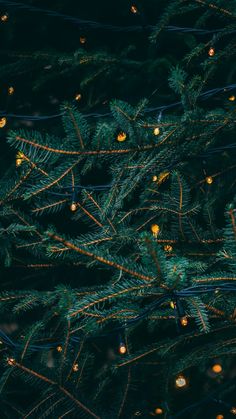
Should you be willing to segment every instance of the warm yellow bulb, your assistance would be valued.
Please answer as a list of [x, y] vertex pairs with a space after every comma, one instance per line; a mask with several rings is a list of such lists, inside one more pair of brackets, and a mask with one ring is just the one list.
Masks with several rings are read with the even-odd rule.
[[208, 184], [212, 184], [213, 182], [213, 177], [212, 176], [208, 176], [207, 178], [206, 176], [206, 183]]
[[163, 409], [159, 407], [157, 408], [156, 408], [154, 412], [155, 412], [156, 415], [160, 415], [163, 414]]
[[2, 22], [6, 22], [8, 19], [8, 14], [4, 13], [6, 14], [1, 15], [0, 18]]
[[78, 363], [74, 364], [72, 368], [74, 372], [77, 372], [79, 368], [78, 364], [76, 364]]
[[62, 350], [62, 346], [58, 345], [60, 346], [56, 346], [58, 347], [56, 348], [58, 352], [62, 352], [63, 348]]
[[158, 136], [160, 134], [160, 130], [159, 127], [156, 127], [153, 132], [154, 134], [154, 135]]
[[166, 252], [171, 252], [173, 249], [171, 245], [166, 245], [165, 244], [164, 249]]
[[177, 308], [176, 307], [175, 303], [172, 301], [170, 303], [170, 307], [173, 309]]
[[180, 320], [181, 325], [184, 327], [186, 327], [188, 325], [188, 321], [187, 317], [182, 317]]
[[85, 44], [86, 42], [86, 37], [82, 36], [80, 38], [80, 42], [81, 44]]
[[15, 362], [15, 359], [13, 358], [7, 358], [7, 361], [8, 365], [13, 366], [14, 366]]
[[0, 128], [6, 127], [5, 126], [7, 122], [7, 119], [5, 117], [1, 117], [3, 118], [0, 118]]
[[70, 206], [70, 210], [73, 212], [75, 212], [77, 208], [77, 204], [74, 202], [72, 202]]
[[230, 96], [229, 96], [228, 100], [231, 101], [235, 101], [235, 97], [236, 96], [232, 95]]
[[236, 415], [236, 407], [232, 407], [230, 411], [233, 415]]
[[79, 92], [77, 95], [76, 93], [75, 99], [76, 101], [80, 101], [82, 97], [82, 96]]
[[215, 49], [212, 47], [211, 47], [208, 52], [208, 55], [212, 57], [212, 55], [213, 57], [215, 53]]
[[137, 14], [138, 12], [138, 10], [136, 6], [134, 5], [132, 5], [130, 9], [133, 14]]
[[127, 351], [127, 349], [124, 343], [121, 343], [119, 347], [119, 353], [121, 354], [125, 354]]
[[216, 419], [224, 419], [224, 415], [220, 414], [216, 416]]
[[176, 385], [176, 387], [181, 388], [183, 388], [187, 386], [187, 382], [186, 378], [182, 375], [179, 375], [176, 379], [175, 381]]
[[152, 224], [151, 226], [151, 230], [153, 234], [154, 237], [158, 237], [156, 236], [158, 235], [160, 231], [160, 227], [156, 224]]
[[153, 182], [155, 182], [159, 179], [158, 178], [155, 174], [152, 179]]
[[13, 95], [14, 91], [14, 87], [10, 86], [8, 89], [8, 93], [9, 95]]
[[120, 132], [117, 136], [117, 141], [122, 142], [126, 140], [127, 136], [125, 132]]
[[212, 371], [217, 374], [221, 373], [222, 371], [222, 366], [219, 364], [214, 364], [212, 367]]
[[23, 160], [24, 159], [19, 158], [16, 158], [16, 166], [18, 167], [22, 164]]

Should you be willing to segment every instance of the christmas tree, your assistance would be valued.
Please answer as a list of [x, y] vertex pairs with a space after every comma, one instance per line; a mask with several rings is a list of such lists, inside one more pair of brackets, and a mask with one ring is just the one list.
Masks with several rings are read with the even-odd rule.
[[223, 0], [178, 0], [119, 2], [78, 2], [58, 0], [52, 3], [1, 1], [0, 17], [2, 41], [0, 77], [2, 103], [0, 117], [1, 145], [1, 286], [0, 303], [1, 375], [0, 384], [1, 418], [150, 418], [230, 418], [236, 415], [235, 322], [236, 260], [235, 157], [235, 64], [236, 2]]

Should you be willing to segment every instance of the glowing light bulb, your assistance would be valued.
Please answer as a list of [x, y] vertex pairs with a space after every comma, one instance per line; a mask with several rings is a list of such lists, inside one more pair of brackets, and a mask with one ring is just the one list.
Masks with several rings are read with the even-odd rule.
[[159, 179], [158, 178], [155, 174], [152, 179], [153, 182], [155, 182]]
[[80, 42], [81, 44], [85, 44], [86, 42], [87, 41], [85, 36], [80, 36]]
[[74, 372], [77, 372], [79, 368], [78, 364], [76, 364], [78, 363], [74, 364], [72, 368]]
[[5, 126], [7, 122], [7, 119], [5, 117], [1, 117], [3, 118], [0, 118], [0, 128], [6, 127]]
[[58, 352], [62, 352], [63, 349], [62, 346], [58, 345], [60, 346], [56, 346], [58, 347], [56, 348]]
[[216, 417], [216, 419], [224, 419], [224, 415], [220, 414], [219, 413]]
[[188, 325], [188, 321], [187, 317], [182, 317], [180, 320], [181, 325], [184, 327], [186, 327]]
[[119, 347], [119, 353], [121, 354], [125, 354], [127, 351], [127, 349], [124, 343], [121, 343]]
[[170, 245], [165, 245], [164, 248], [165, 251], [170, 253], [173, 249], [174, 248]]
[[208, 55], [211, 57], [215, 55], [215, 49], [212, 47], [211, 47], [208, 52]]
[[75, 99], [76, 101], [80, 101], [82, 97], [83, 96], [79, 93], [75, 95]]
[[117, 136], [117, 141], [122, 142], [126, 140], [127, 136], [125, 132], [120, 132]]
[[221, 365], [219, 364], [214, 364], [212, 367], [212, 371], [217, 374], [221, 373], [222, 371], [223, 370]]
[[9, 17], [7, 13], [4, 13], [4, 14], [0, 16], [0, 19], [2, 22], [6, 22], [7, 21]]
[[154, 237], [157, 237], [160, 231], [160, 227], [156, 224], [152, 224], [151, 226], [151, 230], [153, 234]]
[[187, 386], [187, 382], [186, 378], [182, 375], [179, 375], [176, 379], [175, 381], [176, 385], [176, 387], [181, 388], [183, 388]]
[[133, 14], [137, 14], [138, 12], [138, 10], [136, 6], [134, 5], [132, 5], [130, 9]]
[[159, 407], [155, 409], [154, 413], [157, 415], [162, 415], [163, 413], [163, 409]]
[[14, 93], [14, 89], [15, 91], [14, 87], [10, 86], [8, 89], [8, 93], [9, 95], [13, 95]]
[[8, 365], [13, 366], [14, 366], [15, 362], [15, 359], [13, 358], [7, 358], [7, 361]]
[[228, 100], [231, 101], [235, 101], [235, 97], [236, 96], [232, 95], [230, 96], [229, 96]]
[[76, 202], [72, 202], [70, 206], [70, 210], [73, 212], [75, 212], [77, 210], [77, 206]]
[[173, 309], [177, 308], [176, 307], [175, 303], [172, 301], [170, 303], [170, 307]]
[[156, 127], [153, 132], [155, 136], [158, 136], [160, 134], [160, 130], [159, 127]]
[[232, 407], [230, 411], [233, 415], [236, 415], [236, 407]]
[[211, 176], [207, 176], [209, 177], [205, 177], [207, 178], [205, 179], [207, 184], [212, 184], [213, 182], [213, 177]]

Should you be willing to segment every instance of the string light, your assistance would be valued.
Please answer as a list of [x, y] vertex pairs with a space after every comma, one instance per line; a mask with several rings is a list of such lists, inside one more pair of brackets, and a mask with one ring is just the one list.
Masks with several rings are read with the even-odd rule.
[[187, 317], [182, 317], [180, 320], [181, 325], [184, 327], [186, 327], [188, 325], [188, 321]]
[[76, 101], [80, 101], [82, 97], [82, 96], [79, 92], [77, 95], [76, 93], [75, 99]]
[[170, 307], [173, 309], [177, 308], [176, 307], [175, 303], [172, 301], [170, 303]]
[[219, 364], [214, 364], [212, 367], [212, 371], [217, 374], [221, 373], [222, 371], [222, 366]]
[[154, 412], [155, 412], [156, 415], [160, 415], [163, 414], [163, 409], [159, 407], [157, 408], [156, 408]]
[[8, 93], [9, 95], [13, 95], [14, 93], [14, 89], [15, 91], [14, 87], [10, 86], [8, 89]]
[[18, 151], [16, 155], [16, 166], [19, 167], [22, 163], [25, 157], [23, 153], [19, 151]]
[[205, 177], [207, 178], [205, 179], [207, 184], [212, 184], [213, 182], [213, 177], [211, 176], [207, 176], [209, 177]]
[[8, 365], [13, 366], [15, 365], [15, 359], [13, 358], [7, 358], [7, 361]]
[[158, 178], [155, 174], [152, 179], [153, 182], [155, 182], [159, 179]]
[[224, 415], [220, 414], [219, 413], [216, 417], [216, 419], [224, 419]]
[[165, 245], [164, 248], [165, 251], [169, 253], [172, 252], [173, 248], [171, 245]]
[[77, 206], [76, 202], [72, 202], [70, 206], [70, 210], [73, 212], [75, 212], [77, 210]]
[[126, 140], [127, 136], [125, 132], [120, 132], [117, 136], [117, 141], [122, 142]]
[[72, 368], [74, 372], [77, 372], [79, 368], [78, 364], [76, 364], [78, 363], [74, 364]]
[[137, 14], [138, 12], [138, 10], [136, 6], [134, 5], [132, 5], [130, 9], [133, 14]]
[[62, 346], [58, 345], [60, 346], [56, 346], [58, 347], [56, 348], [58, 352], [62, 352], [63, 348], [62, 350]]
[[179, 375], [176, 379], [175, 381], [176, 385], [176, 387], [181, 388], [183, 388], [187, 386], [187, 382], [186, 378], [182, 375]]
[[9, 17], [7, 13], [4, 13], [4, 14], [0, 16], [0, 19], [2, 22], [6, 22], [7, 21]]
[[82, 36], [80, 36], [80, 42], [81, 44], [85, 44], [87, 40], [86, 41], [86, 37]]
[[0, 118], [0, 128], [6, 127], [5, 126], [7, 122], [7, 119], [5, 117], [1, 117], [3, 118]]
[[160, 130], [159, 127], [156, 127], [153, 132], [155, 136], [158, 136], [160, 134]]
[[160, 227], [156, 224], [152, 224], [151, 226], [151, 230], [153, 234], [154, 237], [157, 237], [160, 231]]
[[127, 349], [124, 343], [120, 343], [119, 349], [119, 353], [121, 354], [125, 354], [127, 351]]
[[230, 96], [229, 96], [228, 100], [231, 101], [235, 101], [235, 97], [236, 96], [232, 95]]
[[231, 414], [236, 415], [236, 407], [232, 407], [230, 411], [230, 413], [233, 413]]
[[215, 55], [215, 49], [212, 47], [211, 47], [208, 52], [208, 55], [211, 57]]

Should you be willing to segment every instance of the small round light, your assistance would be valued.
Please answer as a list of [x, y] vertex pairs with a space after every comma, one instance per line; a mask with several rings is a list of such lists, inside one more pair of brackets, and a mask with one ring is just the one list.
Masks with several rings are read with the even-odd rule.
[[80, 42], [81, 44], [85, 44], [86, 42], [87, 41], [85, 36], [80, 36]]
[[15, 90], [13, 86], [10, 86], [8, 89], [8, 93], [9, 95], [13, 95]]
[[232, 95], [230, 96], [229, 96], [228, 100], [231, 101], [235, 101], [235, 97], [236, 96]]
[[175, 303], [172, 301], [170, 303], [170, 307], [173, 309], [177, 308], [176, 307]]
[[4, 13], [4, 14], [0, 16], [0, 19], [2, 22], [6, 22], [7, 21], [9, 17], [7, 13]]
[[138, 12], [138, 10], [136, 6], [134, 5], [132, 5], [130, 9], [133, 14], [137, 14]]
[[6, 127], [5, 126], [7, 122], [7, 119], [5, 117], [1, 117], [3, 118], [0, 118], [0, 128]]
[[153, 182], [155, 182], [159, 179], [158, 178], [155, 174], [152, 179]]
[[212, 371], [217, 374], [221, 373], [222, 371], [223, 370], [221, 365], [219, 364], [214, 364], [212, 367]]
[[160, 128], [158, 127], [156, 127], [153, 132], [155, 136], [158, 136], [160, 133]]
[[160, 231], [160, 227], [156, 224], [152, 224], [151, 226], [151, 230], [153, 234], [154, 237], [158, 237], [156, 236], [158, 235]]
[[15, 362], [15, 359], [11, 357], [12, 358], [7, 358], [7, 361], [8, 365], [13, 366], [14, 366]]
[[182, 317], [180, 320], [181, 325], [184, 327], [186, 327], [188, 325], [188, 321], [187, 317]]
[[212, 47], [211, 47], [208, 52], [208, 55], [211, 57], [215, 55], [215, 49]]
[[60, 346], [56, 346], [58, 347], [56, 348], [58, 352], [62, 352], [63, 348], [62, 350], [62, 346], [58, 345]]
[[176, 379], [175, 381], [176, 385], [176, 387], [181, 388], [183, 388], [187, 386], [187, 382], [186, 378], [182, 375], [179, 375]]
[[209, 177], [205, 177], [207, 178], [205, 179], [207, 184], [212, 184], [213, 182], [213, 177], [211, 176], [207, 176]]
[[77, 206], [76, 202], [72, 202], [70, 206], [70, 210], [73, 212], [75, 212], [77, 210]]
[[159, 407], [155, 409], [154, 413], [157, 415], [162, 415], [163, 413], [163, 409]]
[[117, 136], [117, 141], [122, 142], [126, 140], [127, 136], [125, 132], [120, 132]]
[[230, 411], [233, 415], [236, 415], [236, 407], [232, 407]]
[[172, 252], [173, 248], [171, 245], [165, 245], [164, 248], [165, 251], [169, 253]]
[[216, 419], [224, 419], [224, 415], [220, 414], [219, 413], [216, 417]]
[[18, 158], [16, 158], [16, 167], [18, 167], [22, 164], [23, 160], [24, 159]]
[[124, 343], [121, 343], [119, 347], [119, 353], [121, 354], [125, 354], [127, 351], [127, 349]]
[[78, 92], [75, 96], [75, 100], [78, 101], [80, 101], [82, 97], [83, 96], [79, 93]]
[[78, 364], [76, 364], [78, 363], [74, 364], [72, 368], [74, 372], [77, 372], [79, 368]]

